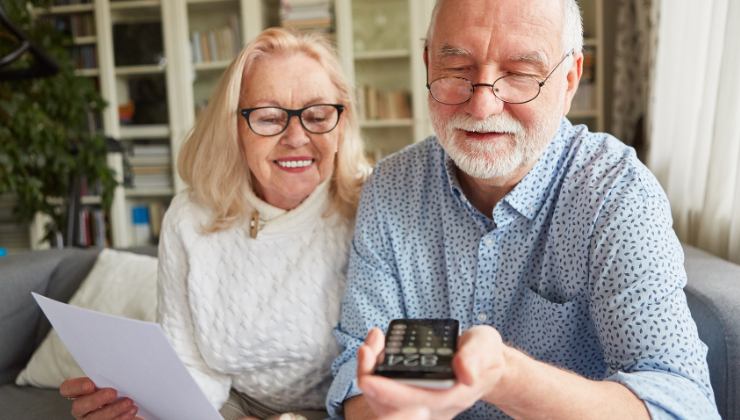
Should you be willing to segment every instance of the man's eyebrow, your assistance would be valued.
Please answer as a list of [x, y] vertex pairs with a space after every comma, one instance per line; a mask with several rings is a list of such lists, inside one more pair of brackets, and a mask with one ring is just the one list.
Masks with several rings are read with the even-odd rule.
[[519, 54], [510, 55], [506, 60], [510, 62], [515, 62], [533, 65], [537, 67], [540, 71], [544, 73], [548, 72], [549, 68], [547, 57], [543, 53], [539, 51], [530, 52]]
[[457, 47], [447, 44], [443, 44], [440, 48], [438, 54], [440, 58], [452, 57], [469, 56], [472, 54], [469, 51], [463, 48]]

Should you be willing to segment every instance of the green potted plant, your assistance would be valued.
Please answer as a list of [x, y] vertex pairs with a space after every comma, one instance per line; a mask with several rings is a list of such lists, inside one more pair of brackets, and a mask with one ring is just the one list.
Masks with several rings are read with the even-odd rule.
[[[82, 179], [89, 185], [98, 185], [103, 208], [109, 210], [116, 184], [113, 171], [106, 164], [106, 138], [91, 126], [91, 116], [99, 114], [106, 105], [91, 79], [76, 76], [70, 50], [72, 43], [71, 37], [56, 31], [49, 21], [33, 16], [34, 7], [47, 7], [51, 1], [6, 0], [1, 5], [9, 19], [39, 50], [43, 51], [58, 64], [59, 70], [54, 76], [0, 82], [0, 194], [11, 193], [18, 199], [13, 213], [23, 222], [30, 222], [37, 212], [48, 215], [51, 221], [46, 226], [46, 239], [55, 242], [59, 232], [66, 232], [70, 200], [75, 198], [71, 193], [74, 181]], [[0, 30], [0, 57], [7, 56], [15, 47], [10, 32]], [[33, 56], [26, 54], [11, 65], [17, 67], [32, 66]]]

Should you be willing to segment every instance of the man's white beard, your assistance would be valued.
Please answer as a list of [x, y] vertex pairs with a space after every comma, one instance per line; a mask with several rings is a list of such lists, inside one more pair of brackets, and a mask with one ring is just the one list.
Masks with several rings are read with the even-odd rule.
[[[488, 179], [500, 177], [512, 174], [517, 169], [537, 159], [548, 142], [544, 124], [538, 124], [528, 132], [520, 122], [509, 115], [503, 114], [491, 116], [484, 120], [476, 120], [465, 114], [457, 114], [445, 122], [433, 112], [430, 112], [432, 123], [437, 134], [441, 145], [460, 170], [472, 177], [482, 179]], [[490, 132], [507, 133], [511, 136], [494, 143], [466, 138], [465, 133], [459, 130], [475, 132]]]

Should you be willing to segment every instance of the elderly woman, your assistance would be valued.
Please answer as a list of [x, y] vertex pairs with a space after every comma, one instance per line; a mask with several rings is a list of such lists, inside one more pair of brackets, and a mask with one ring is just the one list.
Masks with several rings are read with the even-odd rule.
[[[367, 170], [351, 97], [351, 90], [328, 43], [316, 35], [297, 34], [281, 29], [267, 29], [246, 47], [226, 71], [215, 93], [180, 152], [178, 170], [190, 189], [175, 196], [164, 220], [159, 248], [159, 320], [176, 351], [211, 403], [228, 419], [249, 416], [262, 418], [291, 411], [309, 418], [324, 417], [324, 399], [330, 383], [330, 364], [339, 351], [331, 332], [337, 322], [353, 221], [361, 185]], [[97, 389], [88, 377], [66, 380], [59, 392], [74, 399], [72, 414], [78, 418], [133, 418], [138, 410], [131, 399], [117, 399], [115, 389]]]

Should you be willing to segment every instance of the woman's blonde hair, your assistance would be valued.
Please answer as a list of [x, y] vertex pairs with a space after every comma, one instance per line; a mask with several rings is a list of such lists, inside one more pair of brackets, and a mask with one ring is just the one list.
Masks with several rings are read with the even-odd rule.
[[350, 219], [354, 218], [361, 188], [369, 169], [360, 137], [352, 86], [346, 81], [332, 46], [325, 38], [317, 34], [299, 33], [281, 28], [270, 28], [265, 30], [243, 49], [223, 74], [212, 97], [185, 141], [178, 158], [178, 170], [182, 179], [188, 184], [192, 198], [212, 211], [213, 217], [211, 224], [205, 227], [205, 231], [212, 232], [228, 228], [246, 216], [245, 192], [251, 188], [251, 178], [237, 130], [240, 93], [244, 92], [242, 85], [243, 76], [261, 57], [278, 54], [302, 53], [315, 60], [324, 68], [338, 93], [338, 101], [346, 107], [341, 117], [345, 119], [343, 133], [340, 137], [333, 175], [330, 181], [330, 194], [332, 198], [332, 209]]

